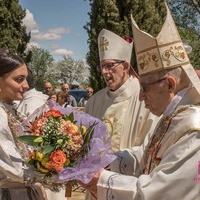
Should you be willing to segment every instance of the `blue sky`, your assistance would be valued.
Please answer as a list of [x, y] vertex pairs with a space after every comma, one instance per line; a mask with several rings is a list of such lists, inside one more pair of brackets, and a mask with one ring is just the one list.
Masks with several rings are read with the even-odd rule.
[[23, 23], [27, 26], [27, 30], [31, 32], [32, 37], [29, 45], [34, 45], [45, 49], [49, 51], [56, 60], [62, 59], [62, 55], [69, 55], [76, 59], [85, 59], [86, 54], [88, 51], [88, 47], [87, 42], [88, 36], [86, 31], [83, 27], [89, 20], [88, 12], [90, 12], [90, 8], [88, 0], [84, 1], [85, 0], [19, 0], [19, 4], [26, 10], [26, 16]]

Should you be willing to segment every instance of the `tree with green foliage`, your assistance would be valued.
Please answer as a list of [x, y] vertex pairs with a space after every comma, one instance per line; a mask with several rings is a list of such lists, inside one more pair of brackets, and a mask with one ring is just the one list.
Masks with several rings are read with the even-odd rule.
[[[132, 36], [131, 24], [130, 15], [132, 14], [136, 22], [141, 29], [155, 37], [157, 36], [161, 29], [165, 18], [166, 12], [164, 4], [164, 0], [94, 0], [89, 0], [91, 8], [91, 12], [89, 13], [90, 21], [86, 24], [85, 28], [88, 34], [89, 51], [87, 55], [87, 61], [90, 67], [91, 74], [90, 81], [92, 86], [97, 90], [98, 90], [105, 86], [105, 85], [97, 67], [99, 65], [98, 48], [97, 40], [99, 32], [104, 28], [109, 30], [121, 36], [128, 35]], [[200, 49], [200, 35], [199, 37], [200, 29], [199, 25], [200, 21], [200, 1], [192, 0], [168, 0], [168, 3], [170, 3], [170, 8], [175, 18], [176, 23], [181, 35], [182, 39], [192, 46], [193, 50], [189, 56], [195, 68], [200, 68], [200, 59], [199, 55]], [[136, 64], [135, 54], [133, 48], [133, 53], [131, 65], [135, 68]]]
[[26, 13], [19, 4], [19, 0], [0, 0], [0, 30], [1, 28], [0, 35], [0, 46], [3, 47], [8, 48], [13, 51], [18, 53], [19, 55], [23, 56], [27, 45], [30, 39], [30, 35], [26, 33], [26, 27], [24, 26], [23, 25], [22, 21], [26, 14]]
[[200, 50], [200, 1], [192, 0], [177, 0], [175, 1], [169, 1], [173, 15], [174, 15], [175, 21], [179, 30], [182, 40], [189, 44], [192, 48], [193, 49], [191, 53], [189, 55], [192, 65], [193, 63], [194, 68], [200, 68], [200, 58], [199, 54]]
[[115, 0], [89, 0], [90, 2], [91, 9], [91, 13], [89, 13], [90, 18], [90, 22], [88, 22], [84, 28], [86, 29], [89, 37], [88, 41], [90, 50], [87, 55], [87, 62], [90, 67], [90, 71], [91, 75], [90, 78], [90, 82], [93, 88], [97, 90], [103, 87], [104, 85], [103, 79], [101, 76], [98, 70], [99, 61], [98, 48], [97, 41], [98, 35], [102, 28], [105, 28], [113, 30], [114, 28], [116, 29], [120, 29], [119, 11], [118, 10], [115, 3], [116, 3]]
[[[90, 22], [88, 22], [84, 28], [87, 30], [88, 36], [89, 51], [87, 55], [87, 61], [90, 67], [91, 76], [90, 79], [91, 85], [97, 90], [98, 90], [105, 86], [105, 85], [100, 73], [98, 71], [99, 60], [97, 39], [100, 31], [104, 28], [109, 30], [121, 36], [127, 35], [132, 36], [132, 32], [130, 20], [131, 13], [140, 27], [140, 28], [148, 32], [153, 35], [155, 35], [160, 31], [160, 27], [163, 22], [163, 7], [164, 1], [148, 0], [95, 0], [89, 0], [91, 8], [91, 13], [89, 13], [90, 18]], [[135, 66], [136, 62], [133, 55], [132, 66]]]
[[51, 54], [46, 50], [41, 48], [33, 47], [30, 50], [29, 48], [29, 53], [31, 53], [31, 60], [28, 64], [28, 65], [32, 71], [34, 77], [35, 83], [35, 85], [38, 90], [42, 90], [43, 88], [43, 84], [46, 80], [47, 81], [53, 82], [53, 78], [50, 77], [52, 76], [47, 76], [46, 74], [48, 70], [48, 69], [52, 68], [52, 67], [54, 60]]

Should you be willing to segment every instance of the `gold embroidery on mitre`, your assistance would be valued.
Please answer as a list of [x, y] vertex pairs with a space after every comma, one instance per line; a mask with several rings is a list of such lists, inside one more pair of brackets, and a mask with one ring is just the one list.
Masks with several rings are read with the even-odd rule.
[[143, 71], [146, 71], [150, 66], [150, 62], [152, 67], [153, 64], [155, 67], [156, 68], [160, 66], [158, 64], [159, 58], [158, 54], [154, 53], [146, 52], [142, 54], [143, 55], [138, 56], [138, 64], [139, 68]]
[[186, 58], [186, 54], [182, 46], [180, 45], [178, 46], [170, 46], [169, 49], [165, 50], [162, 55], [162, 58], [165, 62], [166, 60], [168, 67], [171, 63], [172, 57], [176, 59], [176, 60], [180, 62], [184, 62]]
[[100, 40], [100, 51], [103, 52], [108, 50], [109, 41], [108, 40], [105, 36], [102, 36]]

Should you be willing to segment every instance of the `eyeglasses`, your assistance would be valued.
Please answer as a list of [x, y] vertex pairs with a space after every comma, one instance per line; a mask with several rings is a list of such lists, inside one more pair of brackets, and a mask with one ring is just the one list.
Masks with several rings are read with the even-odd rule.
[[87, 93], [93, 93], [93, 91], [87, 91]]
[[107, 71], [115, 69], [116, 67], [122, 63], [126, 62], [124, 61], [117, 61], [115, 62], [111, 62], [103, 64], [99, 66], [99, 71], [102, 71], [104, 69]]
[[140, 89], [143, 93], [148, 91], [149, 90], [149, 86], [160, 82], [166, 79], [168, 77], [164, 77], [164, 78], [158, 80], [147, 84], [141, 85], [140, 84]]

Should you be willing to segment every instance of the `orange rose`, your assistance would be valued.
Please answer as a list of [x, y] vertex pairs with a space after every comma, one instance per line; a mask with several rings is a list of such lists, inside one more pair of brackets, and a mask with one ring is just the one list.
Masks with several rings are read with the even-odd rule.
[[67, 159], [66, 156], [62, 150], [57, 150], [51, 153], [49, 158], [49, 162], [46, 163], [45, 166], [48, 170], [53, 171], [59, 172], [63, 169], [64, 163], [65, 163]]
[[60, 111], [54, 110], [50, 110], [44, 114], [44, 117], [48, 117], [47, 118], [52, 115], [54, 117], [59, 117], [63, 116], [62, 113], [58, 112]]
[[57, 150], [53, 152], [52, 152], [49, 158], [49, 160], [57, 164], [64, 164], [66, 161], [66, 156], [62, 150]]
[[45, 164], [45, 168], [49, 170], [50, 171], [56, 171], [57, 173], [61, 171], [62, 170], [64, 166], [68, 166], [70, 164], [70, 160], [67, 158], [65, 163], [63, 164], [56, 163], [52, 161], [46, 162]]
[[63, 164], [60, 164], [50, 161], [47, 163], [46, 162], [45, 169], [46, 167], [49, 171], [53, 171], [60, 172], [63, 168]]

